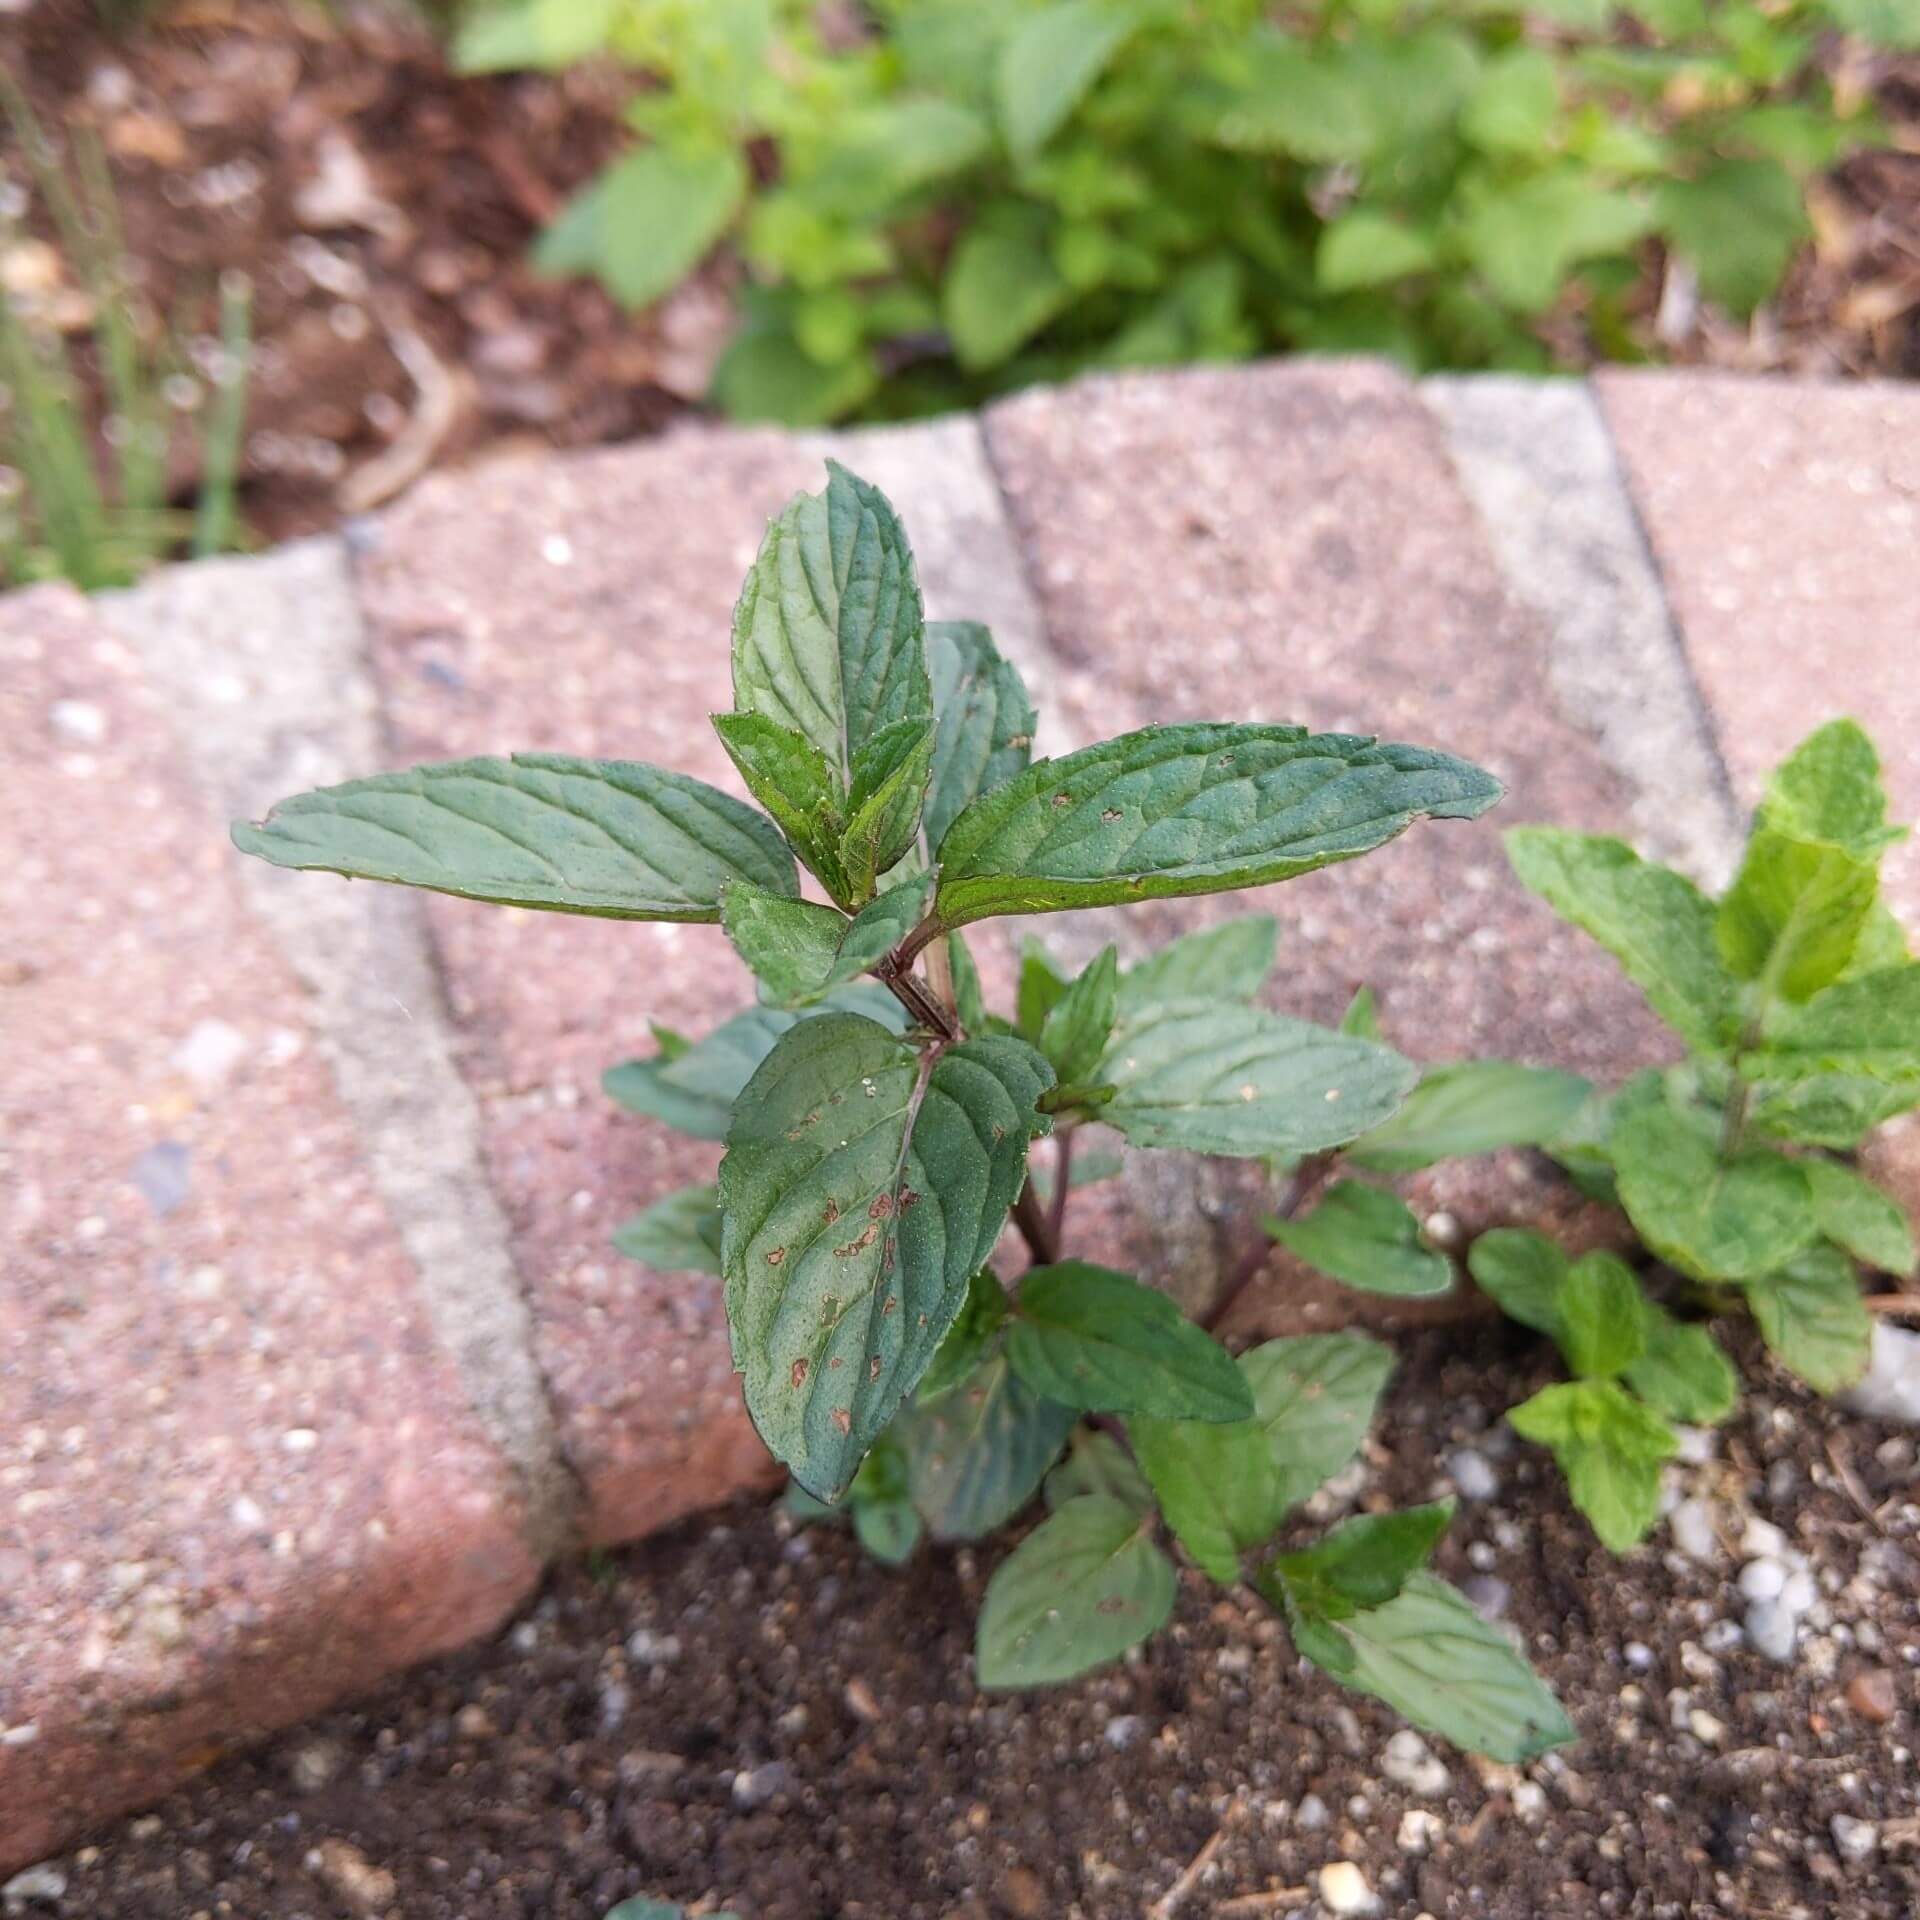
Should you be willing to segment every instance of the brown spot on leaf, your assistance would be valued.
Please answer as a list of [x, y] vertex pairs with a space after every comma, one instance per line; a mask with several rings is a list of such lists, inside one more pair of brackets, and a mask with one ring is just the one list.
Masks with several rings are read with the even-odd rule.
[[829, 1362], [829, 1370], [838, 1370], [842, 1368], [844, 1364], [843, 1357], [836, 1355], [831, 1358]]
[[829, 1198], [824, 1211], [824, 1217], [827, 1224], [836, 1223], [841, 1216], [842, 1209], [836, 1199]]
[[899, 1302], [896, 1296], [889, 1295], [884, 1300], [882, 1310], [883, 1318], [888, 1316], [897, 1310]]
[[804, 1386], [808, 1376], [810, 1363], [806, 1357], [800, 1357], [793, 1361], [790, 1373], [790, 1382], [793, 1389], [798, 1389]]
[[786, 1252], [785, 1247], [776, 1247], [768, 1252], [765, 1256], [766, 1264], [773, 1267], [779, 1266], [785, 1258]]
[[918, 1192], [909, 1188], [903, 1188], [899, 1196], [899, 1207], [901, 1212], [905, 1212], [918, 1204], [923, 1196]]
[[1120, 809], [1110, 808], [1103, 810], [1101, 817], [1103, 822], [1110, 823], [1121, 820], [1124, 816]]
[[875, 1224], [871, 1224], [855, 1239], [834, 1249], [834, 1256], [838, 1258], [846, 1258], [854, 1256], [866, 1250], [879, 1237], [879, 1227]]
[[868, 1371], [870, 1382], [878, 1382], [882, 1369], [882, 1360], [880, 1355], [875, 1354], [870, 1357]]
[[875, 1198], [868, 1209], [869, 1220], [883, 1220], [891, 1216], [894, 1206], [894, 1200], [891, 1193], [882, 1193]]
[[1098, 1603], [1096, 1611], [1104, 1616], [1125, 1612], [1128, 1602], [1122, 1596], [1109, 1596]]
[[1055, 809], [1065, 808], [1071, 804], [1071, 796], [1065, 792], [1061, 792], [1053, 796], [1052, 804]]
[[849, 1409], [842, 1407], [831, 1410], [831, 1419], [834, 1426], [843, 1435], [850, 1433], [851, 1417]]

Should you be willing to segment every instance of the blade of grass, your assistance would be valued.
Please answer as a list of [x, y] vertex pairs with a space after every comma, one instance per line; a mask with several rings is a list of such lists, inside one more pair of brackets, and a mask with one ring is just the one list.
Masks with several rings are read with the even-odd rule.
[[243, 275], [230, 272], [221, 278], [221, 355], [205, 433], [202, 476], [193, 548], [196, 558], [227, 550], [234, 543], [236, 495], [240, 447], [247, 402], [248, 357], [251, 331], [251, 288]]

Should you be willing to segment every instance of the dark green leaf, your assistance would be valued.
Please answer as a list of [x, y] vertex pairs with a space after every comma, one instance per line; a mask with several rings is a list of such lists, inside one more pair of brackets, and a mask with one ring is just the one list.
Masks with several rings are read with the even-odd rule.
[[1520, 1764], [1573, 1739], [1575, 1731], [1557, 1701], [1508, 1640], [1453, 1589], [1429, 1573], [1413, 1573], [1399, 1597], [1325, 1629], [1341, 1642], [1346, 1664], [1337, 1666], [1296, 1637], [1301, 1650], [1347, 1685], [1381, 1699], [1418, 1726], [1505, 1764]]
[[937, 854], [950, 824], [976, 797], [1003, 784], [1028, 766], [1037, 717], [1018, 671], [999, 654], [986, 627], [974, 622], [933, 622], [927, 628], [927, 654], [937, 732], [930, 783], [921, 825], [929, 854]]
[[1558, 1340], [1561, 1327], [1559, 1297], [1568, 1272], [1567, 1258], [1556, 1244], [1539, 1233], [1521, 1229], [1494, 1229], [1477, 1237], [1468, 1251], [1467, 1264], [1476, 1284], [1496, 1302], [1507, 1317]]
[[1810, 1185], [1814, 1214], [1822, 1233], [1865, 1264], [1902, 1279], [1911, 1275], [1915, 1264], [1915, 1248], [1905, 1213], [1893, 1199], [1861, 1175], [1832, 1161], [1810, 1157], [1799, 1164]]
[[994, 1336], [1009, 1316], [1010, 1303], [1003, 1287], [990, 1269], [982, 1268], [971, 1277], [965, 1303], [921, 1380], [916, 1401], [923, 1406], [957, 1386], [973, 1374], [985, 1358]]
[[1286, 1514], [1270, 1440], [1258, 1419], [1222, 1424], [1135, 1417], [1126, 1422], [1129, 1441], [1170, 1528], [1196, 1564], [1223, 1585], [1239, 1578], [1239, 1552], [1263, 1543]]
[[734, 613], [733, 670], [736, 706], [798, 731], [824, 755], [832, 768], [850, 779], [856, 756], [883, 727], [932, 710], [925, 654], [921, 596], [905, 532], [882, 493], [831, 461], [829, 484], [822, 494], [798, 496], [771, 525]]
[[1202, 1000], [1166, 1002], [1129, 1017], [1117, 1027], [1098, 1076], [1117, 1090], [1101, 1117], [1138, 1145], [1249, 1157], [1318, 1150], [1343, 1143], [1385, 1119], [1412, 1087], [1417, 1073], [1411, 1063], [1387, 1049], [1252, 1007]]
[[781, 895], [798, 893], [791, 854], [771, 823], [749, 806], [695, 779], [635, 762], [598, 762], [551, 754], [526, 754], [507, 759], [473, 759], [378, 775], [282, 800], [259, 825], [236, 823], [231, 834], [237, 847], [279, 866], [393, 882], [489, 902], [623, 919], [717, 921], [725, 886], [739, 879]]
[[1429, 750], [1276, 725], [1196, 724], [1150, 728], [1032, 767], [965, 809], [943, 839], [939, 913], [950, 927], [995, 914], [1055, 911], [1241, 888], [1283, 880], [1380, 847], [1420, 818], [1473, 818], [1495, 802], [1503, 791], [1493, 777], [1469, 764]]
[[1129, 34], [1133, 25], [1124, 11], [1100, 0], [1058, 0], [1025, 17], [1003, 45], [996, 72], [995, 100], [1008, 148], [1017, 161], [1028, 161], [1055, 135]]
[[1271, 915], [1252, 915], [1230, 920], [1216, 927], [1177, 939], [1150, 957], [1125, 969], [1120, 978], [1117, 1007], [1122, 1016], [1136, 1014], [1168, 1001], [1206, 999], [1249, 1003], [1257, 996], [1273, 969], [1279, 926]]
[[1743, 1291], [1769, 1350], [1784, 1367], [1821, 1393], [1833, 1394], [1856, 1382], [1865, 1371], [1870, 1357], [1871, 1317], [1862, 1303], [1857, 1275], [1851, 1261], [1835, 1247], [1823, 1244], [1806, 1249], [1779, 1271], [1748, 1282]]
[[1625, 1552], [1642, 1540], [1658, 1516], [1661, 1465], [1675, 1453], [1678, 1444], [1667, 1421], [1610, 1380], [1585, 1380], [1548, 1387], [1508, 1413], [1509, 1423], [1524, 1437], [1549, 1448], [1566, 1476], [1573, 1501], [1591, 1522], [1600, 1540], [1615, 1552]]
[[1788, 171], [1773, 160], [1723, 159], [1706, 168], [1697, 178], [1669, 178], [1660, 182], [1656, 197], [1657, 224], [1670, 242], [1696, 268], [1703, 293], [1742, 318], [1773, 295], [1809, 228], [1801, 190]]
[[1122, 1444], [1109, 1433], [1083, 1425], [1075, 1430], [1067, 1457], [1047, 1475], [1044, 1488], [1048, 1510], [1055, 1511], [1073, 1499], [1096, 1493], [1117, 1499], [1142, 1516], [1153, 1512], [1155, 1504], [1151, 1487]]
[[712, 724], [755, 800], [772, 816], [793, 847], [837, 900], [851, 895], [837, 853], [846, 824], [844, 788], [825, 755], [800, 733], [756, 712], [713, 715]]
[[1618, 1115], [1609, 1140], [1623, 1205], [1647, 1245], [1684, 1272], [1698, 1279], [1748, 1279], [1775, 1269], [1811, 1243], [1818, 1230], [1807, 1181], [1799, 1163], [1762, 1148], [1722, 1158], [1712, 1135], [1693, 1118], [1661, 1103]]
[[979, 1685], [993, 1690], [1058, 1684], [1108, 1662], [1159, 1629], [1171, 1612], [1176, 1590], [1175, 1568], [1148, 1538], [1141, 1517], [1120, 1500], [1090, 1494], [1067, 1503], [1035, 1529], [996, 1570], [989, 1584], [978, 1622], [976, 1668]]
[[1670, 1419], [1712, 1425], [1726, 1418], [1735, 1405], [1738, 1383], [1732, 1364], [1705, 1325], [1679, 1322], [1655, 1304], [1647, 1303], [1647, 1344], [1643, 1355], [1626, 1370], [1625, 1379], [1634, 1392]]
[[1253, 1397], [1235, 1362], [1209, 1335], [1186, 1320], [1172, 1300], [1123, 1274], [1077, 1260], [1030, 1271], [1022, 1281], [1007, 1350], [1014, 1369], [1036, 1393], [1081, 1410], [1141, 1414], [1174, 1420], [1233, 1421], [1252, 1415]]
[[1396, 1195], [1355, 1180], [1337, 1181], [1308, 1216], [1291, 1220], [1269, 1217], [1264, 1229], [1308, 1265], [1347, 1285], [1369, 1292], [1403, 1296], [1430, 1296], [1448, 1291], [1454, 1279], [1450, 1261], [1425, 1243], [1418, 1220]]
[[1479, 1060], [1429, 1068], [1398, 1113], [1354, 1142], [1347, 1155], [1352, 1163], [1390, 1173], [1413, 1172], [1442, 1159], [1477, 1155], [1508, 1147], [1541, 1146], [1557, 1137], [1592, 1092], [1589, 1082], [1573, 1074], [1493, 1060]]
[[817, 1497], [837, 1498], [867, 1448], [920, 1378], [965, 1301], [970, 1280], [991, 1252], [1022, 1181], [1028, 1141], [1047, 1127], [1034, 1104], [1051, 1080], [1043, 1060], [1021, 1041], [988, 1035], [924, 1058], [884, 1028], [853, 1015], [823, 1013], [784, 1033], [737, 1101], [719, 1177], [729, 1325], [749, 1411], [769, 1447]]
[[907, 1454], [912, 1498], [936, 1539], [976, 1539], [995, 1531], [1028, 1503], [1057, 1456], [1075, 1420], [1071, 1410], [1036, 1396], [1015, 1376], [1003, 1351], [991, 1354], [964, 1382], [930, 1402], [916, 1400], [902, 1415], [894, 1430]]
[[1519, 878], [1564, 918], [1583, 929], [1613, 953], [1662, 1018], [1694, 1048], [1710, 1051], [1728, 1043], [1735, 1025], [1735, 986], [1718, 952], [1713, 904], [1690, 882], [1673, 870], [1645, 861], [1619, 840], [1545, 827], [1512, 829], [1505, 837], [1509, 858]]
[[963, 935], [956, 932], [945, 937], [954, 989], [957, 1015], [964, 1030], [973, 1033], [987, 1031], [990, 1018], [978, 970]]
[[1022, 942], [1016, 1004], [1018, 1029], [1023, 1037], [1038, 1045], [1047, 1018], [1067, 989], [1068, 981], [1053, 965], [1038, 941], [1027, 939]]
[[1448, 1500], [1396, 1512], [1355, 1517], [1336, 1527], [1310, 1548], [1276, 1557], [1265, 1572], [1285, 1584], [1298, 1611], [1325, 1620], [1343, 1619], [1362, 1609], [1381, 1606], [1400, 1595], [1411, 1575], [1424, 1566], [1452, 1518], [1455, 1503]]
[[936, 730], [930, 716], [917, 715], [880, 729], [855, 755], [848, 799], [849, 825], [838, 850], [839, 863], [851, 890], [850, 901], [865, 901], [878, 876], [890, 869], [915, 843], [931, 768]]
[[1608, 1253], [1592, 1250], [1573, 1263], [1557, 1291], [1559, 1324], [1555, 1337], [1574, 1375], [1584, 1379], [1610, 1379], [1629, 1369], [1647, 1349], [1647, 1307], [1636, 1275], [1622, 1260]]
[[1039, 1044], [1062, 1085], [1083, 1084], [1095, 1076], [1114, 1028], [1119, 976], [1117, 949], [1110, 945], [1080, 973], [1050, 1009], [1042, 1027]]
[[762, 982], [770, 999], [786, 1007], [803, 1007], [819, 1001], [878, 964], [920, 920], [932, 893], [932, 876], [922, 872], [881, 893], [850, 919], [833, 909], [804, 901], [786, 900], [737, 884], [728, 889], [724, 903], [723, 924], [737, 951]]
[[694, 1272], [718, 1276], [720, 1272], [720, 1228], [716, 1190], [711, 1182], [670, 1193], [618, 1228], [613, 1236], [616, 1249], [661, 1273]]

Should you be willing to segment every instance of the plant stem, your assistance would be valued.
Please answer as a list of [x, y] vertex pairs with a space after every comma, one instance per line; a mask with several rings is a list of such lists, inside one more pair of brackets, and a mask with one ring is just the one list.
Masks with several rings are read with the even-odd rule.
[[[1196, 1323], [1204, 1330], [1212, 1334], [1227, 1320], [1243, 1296], [1263, 1272], [1274, 1248], [1271, 1241], [1263, 1237], [1243, 1256], [1220, 1296]], [[1294, 1171], [1287, 1190], [1274, 1211], [1282, 1219], [1293, 1218], [1322, 1171], [1336, 1159], [1334, 1153], [1322, 1152], [1304, 1157]]]
[[1059, 1257], [1059, 1240], [1054, 1226], [1030, 1179], [1024, 1183], [1013, 1211], [1013, 1218], [1032, 1254], [1035, 1265], [1048, 1266], [1055, 1264]]
[[1074, 1134], [1070, 1127], [1056, 1131], [1055, 1144], [1054, 1184], [1050, 1209], [1050, 1231], [1056, 1250], [1064, 1244], [1064, 1224], [1069, 1193]]
[[934, 1032], [944, 1044], [953, 1044], [962, 1037], [954, 1017], [929, 991], [925, 984], [904, 967], [897, 951], [876, 965], [874, 973], [919, 1023]]

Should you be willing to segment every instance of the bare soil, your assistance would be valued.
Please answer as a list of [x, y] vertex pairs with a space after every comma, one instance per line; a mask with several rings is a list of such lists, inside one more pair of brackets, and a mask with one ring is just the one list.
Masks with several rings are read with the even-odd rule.
[[[1772, 1519], [1812, 1561], [1823, 1593], [1793, 1666], [1771, 1665], [1739, 1641], [1733, 1561], [1702, 1565], [1674, 1553], [1665, 1532], [1624, 1562], [1599, 1550], [1542, 1456], [1503, 1441], [1496, 1414], [1547, 1375], [1540, 1347], [1497, 1323], [1412, 1336], [1357, 1500], [1369, 1507], [1443, 1491], [1451, 1449], [1469, 1442], [1493, 1461], [1501, 1485], [1491, 1502], [1464, 1503], [1438, 1564], [1512, 1624], [1573, 1711], [1580, 1744], [1519, 1774], [1439, 1746], [1451, 1783], [1420, 1798], [1381, 1771], [1395, 1716], [1301, 1667], [1258, 1602], [1187, 1577], [1173, 1626], [1136, 1658], [1053, 1693], [983, 1696], [969, 1674], [971, 1620], [999, 1549], [925, 1550], [901, 1573], [866, 1563], [844, 1532], [794, 1529], [776, 1510], [743, 1506], [613, 1559], [570, 1568], [505, 1636], [238, 1759], [60, 1863], [70, 1882], [60, 1913], [92, 1920], [400, 1914], [408, 1920], [593, 1920], [636, 1891], [759, 1920], [1165, 1920], [1159, 1903], [1199, 1854], [1214, 1849], [1174, 1912], [1197, 1918], [1312, 1912], [1318, 1869], [1340, 1859], [1359, 1865], [1387, 1916], [1521, 1920], [1602, 1915], [1671, 1920], [1905, 1920], [1920, 1908], [1920, 1790], [1911, 1749], [1920, 1730], [1920, 1534], [1912, 1435], [1849, 1419], [1766, 1377], [1685, 1484], [1716, 1502], [1730, 1541], [1749, 1512]], [[1836, 1844], [1835, 1816], [1873, 1823], [1876, 1849], [1850, 1861]]]

